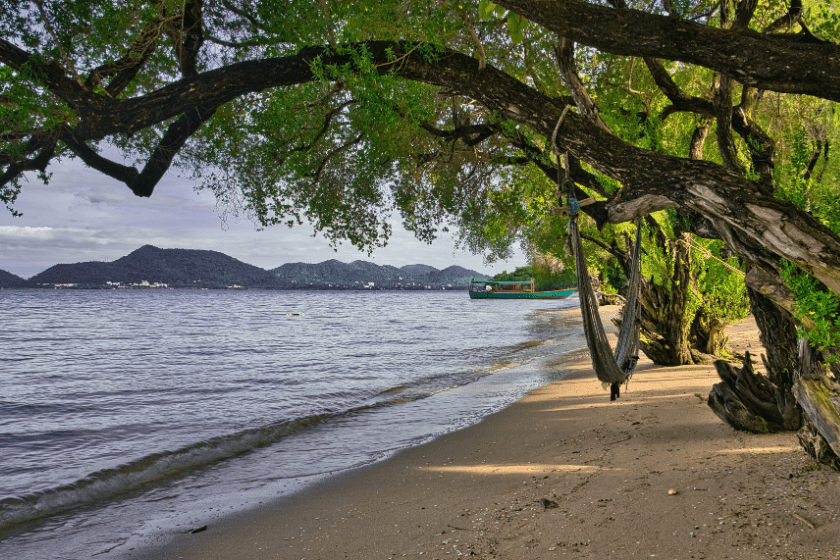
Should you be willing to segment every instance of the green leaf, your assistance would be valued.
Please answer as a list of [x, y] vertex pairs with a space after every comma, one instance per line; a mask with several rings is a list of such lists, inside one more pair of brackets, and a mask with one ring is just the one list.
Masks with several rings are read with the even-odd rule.
[[526, 19], [509, 11], [507, 19], [507, 27], [510, 37], [514, 44], [518, 44], [524, 40], [523, 31], [524, 27], [528, 24]]
[[493, 16], [493, 11], [498, 7], [489, 0], [480, 0], [478, 7], [478, 13], [480, 18], [484, 20], [491, 19]]

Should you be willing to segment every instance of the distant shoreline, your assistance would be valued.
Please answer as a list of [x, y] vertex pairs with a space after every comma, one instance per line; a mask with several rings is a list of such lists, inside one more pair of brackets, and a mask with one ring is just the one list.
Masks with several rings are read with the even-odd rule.
[[427, 287], [373, 287], [369, 288], [357, 287], [292, 286], [286, 287], [189, 287], [129, 286], [103, 286], [99, 285], [81, 286], [51, 285], [53, 286], [34, 286], [0, 287], [0, 290], [101, 290], [105, 291], [122, 290], [142, 290], [149, 291], [176, 290], [199, 291], [210, 290], [243, 291], [261, 290], [266, 291], [296, 291], [300, 290], [323, 291], [355, 291], [359, 292], [368, 291], [460, 291], [467, 292], [469, 287], [441, 287], [437, 286]]
[[14, 288], [125, 289], [129, 288], [226, 289], [273, 289], [292, 290], [296, 289], [389, 290], [431, 290], [468, 289], [472, 279], [485, 278], [482, 273], [454, 265], [442, 270], [423, 264], [407, 265], [399, 268], [362, 261], [343, 263], [334, 259], [317, 264], [289, 263], [270, 270], [260, 268], [215, 251], [179, 249], [161, 249], [148, 244], [125, 256], [109, 262], [94, 261], [69, 264], [57, 264], [28, 279], [0, 270], [0, 286]]

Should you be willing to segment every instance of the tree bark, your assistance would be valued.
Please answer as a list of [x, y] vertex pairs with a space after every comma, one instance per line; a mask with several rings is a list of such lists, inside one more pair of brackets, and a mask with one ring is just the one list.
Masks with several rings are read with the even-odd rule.
[[819, 462], [840, 471], [840, 385], [830, 378], [824, 366], [819, 363], [820, 355], [812, 350], [804, 341], [797, 342], [796, 323], [790, 311], [794, 299], [786, 287], [766, 272], [753, 267], [747, 275], [748, 294], [751, 302], [751, 309], [761, 333], [760, 339], [767, 352], [762, 358], [768, 373], [766, 377], [754, 373], [748, 354], [741, 371], [722, 361], [714, 363], [722, 382], [715, 385], [709, 395], [708, 404], [719, 417], [737, 429], [756, 432], [791, 430], [799, 429], [797, 436], [803, 448]]
[[822, 356], [805, 341], [801, 342], [799, 350], [800, 360], [794, 374], [793, 391], [803, 410], [804, 426], [797, 435], [804, 448], [818, 461], [840, 471], [840, 383], [829, 379], [821, 360]]
[[[695, 363], [690, 342], [690, 319], [687, 315], [690, 285], [695, 280], [691, 277], [690, 266], [690, 252], [684, 238], [687, 234], [676, 228], [677, 239], [667, 238], [655, 220], [649, 218], [647, 222], [652, 230], [652, 243], [672, 258], [673, 267], [667, 278], [656, 284], [653, 278], [643, 280], [640, 292], [641, 312], [638, 318], [641, 329], [640, 347], [647, 357], [657, 365], [672, 366], [691, 364]], [[628, 268], [629, 259], [624, 259], [623, 268]]]
[[722, 352], [726, 349], [726, 344], [728, 340], [724, 333], [725, 323], [714, 317], [712, 317], [706, 312], [703, 306], [697, 312], [691, 326], [690, 337], [690, 343], [692, 348], [704, 354], [712, 356], [720, 356]]
[[795, 323], [792, 316], [758, 291], [748, 286], [747, 290], [753, 314], [760, 331], [760, 340], [767, 352], [767, 356], [762, 356], [768, 375], [755, 374], [748, 351], [742, 369], [738, 371], [725, 361], [714, 362], [722, 382], [714, 386], [709, 396], [708, 404], [718, 416], [737, 429], [756, 432], [795, 430], [801, 426], [801, 413], [793, 393], [793, 374], [798, 362], [798, 355]]
[[793, 383], [793, 373], [798, 363], [797, 333], [795, 320], [790, 313], [774, 304], [770, 299], [754, 289], [748, 286], [747, 291], [750, 302], [750, 308], [760, 332], [760, 340], [767, 353], [764, 362], [770, 381], [780, 387], [790, 389]]
[[657, 365], [672, 366], [694, 364], [688, 339], [682, 325], [683, 321], [680, 312], [685, 310], [686, 292], [681, 286], [669, 286], [657, 285], [650, 281], [645, 281], [641, 290], [642, 310], [639, 319], [641, 326], [641, 334], [640, 347], [647, 357]]

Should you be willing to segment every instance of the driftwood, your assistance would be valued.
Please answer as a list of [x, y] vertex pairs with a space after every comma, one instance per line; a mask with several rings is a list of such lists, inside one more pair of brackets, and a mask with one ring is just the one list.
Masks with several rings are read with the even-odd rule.
[[754, 370], [750, 353], [746, 352], [742, 368], [737, 369], [725, 360], [718, 360], [714, 364], [722, 382], [714, 385], [709, 395], [708, 404], [715, 414], [736, 429], [750, 432], [763, 433], [796, 430], [801, 427], [801, 412], [798, 408], [793, 393], [789, 387], [779, 387], [763, 375], [757, 374]]

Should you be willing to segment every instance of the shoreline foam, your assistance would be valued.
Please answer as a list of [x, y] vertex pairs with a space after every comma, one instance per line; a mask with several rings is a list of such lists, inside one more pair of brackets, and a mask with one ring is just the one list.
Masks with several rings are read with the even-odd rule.
[[[572, 355], [551, 365], [571, 373], [565, 379], [541, 388], [476, 425], [401, 452], [386, 461], [335, 476], [294, 496], [223, 520], [196, 534], [167, 535], [159, 548], [134, 551], [128, 558], [261, 559], [405, 558], [440, 559], [467, 556], [480, 559], [557, 558], [828, 558], [840, 558], [840, 474], [818, 469], [790, 433], [763, 435], [736, 432], [715, 417], [706, 404], [707, 391], [718, 379], [712, 366], [657, 367], [642, 359], [628, 391], [614, 404], [595, 378], [586, 352]], [[760, 351], [754, 322], [748, 319], [729, 330], [735, 350]]]

